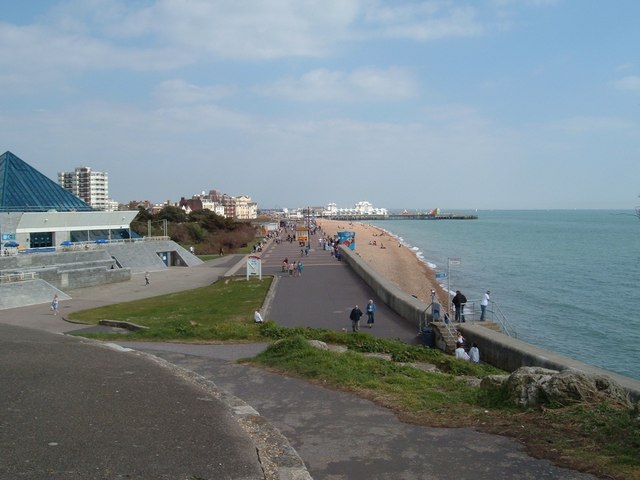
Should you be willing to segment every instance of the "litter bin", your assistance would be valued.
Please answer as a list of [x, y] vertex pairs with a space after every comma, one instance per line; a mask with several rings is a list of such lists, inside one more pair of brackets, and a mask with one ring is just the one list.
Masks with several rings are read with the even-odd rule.
[[435, 346], [435, 335], [434, 330], [430, 327], [424, 327], [422, 330], [422, 337], [423, 345], [428, 346], [426, 347], [434, 348]]

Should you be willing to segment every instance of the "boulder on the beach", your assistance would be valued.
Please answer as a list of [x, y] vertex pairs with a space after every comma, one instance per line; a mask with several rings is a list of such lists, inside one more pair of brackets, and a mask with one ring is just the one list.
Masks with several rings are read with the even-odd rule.
[[549, 403], [565, 405], [583, 402], [593, 402], [607, 400], [629, 407], [631, 403], [625, 390], [611, 379], [598, 375], [588, 374], [581, 371], [569, 369], [559, 371], [538, 367], [522, 367], [509, 375], [494, 375], [484, 378], [480, 386], [485, 389], [506, 389], [508, 396], [515, 405], [524, 408], [534, 407]]

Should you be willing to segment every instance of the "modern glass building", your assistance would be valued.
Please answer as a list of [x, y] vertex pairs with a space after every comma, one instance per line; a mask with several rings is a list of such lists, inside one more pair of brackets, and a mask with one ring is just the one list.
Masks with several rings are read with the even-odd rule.
[[120, 240], [131, 238], [130, 224], [138, 213], [134, 211], [96, 211], [92, 207], [45, 176], [12, 153], [8, 151], [0, 156], [0, 229], [3, 251], [7, 248], [17, 249], [21, 251], [72, 243]]

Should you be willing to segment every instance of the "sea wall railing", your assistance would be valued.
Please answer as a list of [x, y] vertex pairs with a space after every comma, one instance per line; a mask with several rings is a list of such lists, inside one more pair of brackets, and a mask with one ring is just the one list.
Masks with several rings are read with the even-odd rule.
[[[496, 302], [490, 301], [486, 309], [484, 320], [489, 320], [499, 324], [502, 330], [506, 335], [517, 338], [517, 332], [514, 327], [510, 324], [509, 320], [500, 307]], [[465, 320], [472, 321], [480, 321], [481, 313], [481, 300], [472, 300], [465, 303], [464, 314]]]

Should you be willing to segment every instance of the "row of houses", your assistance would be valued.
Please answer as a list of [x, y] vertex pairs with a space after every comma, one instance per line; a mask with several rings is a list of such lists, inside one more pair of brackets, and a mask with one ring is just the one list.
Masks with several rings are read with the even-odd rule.
[[183, 209], [187, 213], [200, 210], [207, 209], [221, 216], [238, 220], [252, 220], [257, 218], [258, 214], [258, 207], [256, 202], [252, 201], [251, 197], [245, 195], [233, 196], [213, 190], [203, 193], [196, 195], [189, 199], [182, 198], [177, 206]]

